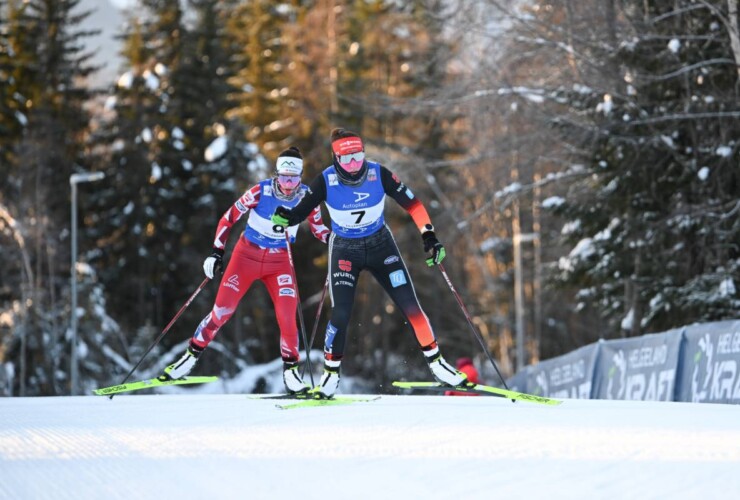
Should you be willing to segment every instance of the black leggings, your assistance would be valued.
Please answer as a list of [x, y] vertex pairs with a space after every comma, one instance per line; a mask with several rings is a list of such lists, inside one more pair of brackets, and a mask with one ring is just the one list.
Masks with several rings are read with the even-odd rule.
[[329, 274], [332, 311], [330, 320], [326, 330], [324, 351], [327, 359], [341, 360], [345, 349], [346, 333], [352, 310], [356, 288], [360, 273], [365, 269], [369, 270], [378, 282], [391, 297], [413, 329], [418, 343], [422, 348], [435, 344], [435, 338], [428, 319], [420, 305], [410, 276], [397, 246], [389, 229], [385, 226], [374, 234], [361, 238], [344, 238], [332, 233], [329, 242]]

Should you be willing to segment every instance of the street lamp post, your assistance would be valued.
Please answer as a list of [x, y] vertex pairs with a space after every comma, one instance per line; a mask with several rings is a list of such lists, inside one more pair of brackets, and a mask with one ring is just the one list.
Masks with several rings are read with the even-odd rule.
[[77, 329], [78, 325], [77, 316], [77, 278], [76, 273], [77, 251], [77, 184], [87, 182], [99, 181], [105, 177], [104, 172], [96, 172], [92, 173], [82, 173], [72, 174], [69, 179], [71, 190], [71, 303], [71, 347], [70, 370], [70, 393], [73, 395], [77, 394], [78, 382], [77, 336]]
[[518, 233], [513, 236], [515, 269], [515, 300], [516, 322], [516, 357], [517, 361], [516, 368], [517, 372], [521, 371], [526, 365], [525, 352], [524, 317], [524, 293], [523, 280], [522, 257], [521, 244], [525, 242], [531, 242], [539, 240], [539, 233]]

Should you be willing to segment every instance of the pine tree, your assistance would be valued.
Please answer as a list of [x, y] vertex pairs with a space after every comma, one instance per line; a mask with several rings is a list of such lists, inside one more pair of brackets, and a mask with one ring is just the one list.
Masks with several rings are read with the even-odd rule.
[[[95, 202], [107, 213], [104, 224], [92, 229], [102, 250], [98, 262], [102, 278], [111, 294], [110, 306], [125, 329], [141, 329], [141, 342], [151, 342], [152, 333], [160, 329], [177, 310], [202, 277], [201, 261], [209, 254], [217, 221], [226, 208], [243, 192], [250, 176], [249, 166], [259, 162], [258, 150], [244, 141], [242, 124], [226, 115], [230, 106], [231, 44], [223, 29], [230, 2], [211, 0], [193, 0], [189, 4], [193, 22], [185, 24], [180, 2], [142, 1], [144, 17], [133, 17], [123, 37], [126, 70], [119, 79], [110, 99], [112, 115], [106, 122], [97, 139], [109, 156], [107, 171], [114, 180], [111, 190], [102, 194]], [[178, 322], [190, 334], [205, 309], [192, 307]], [[182, 340], [181, 334], [166, 340], [163, 345]], [[209, 291], [200, 295], [203, 302], [209, 301]], [[140, 346], [133, 346], [130, 355]]]
[[18, 359], [22, 354], [13, 346], [10, 357], [19, 365], [33, 367], [20, 375], [16, 390], [27, 387], [26, 394], [58, 394], [67, 392], [65, 377], [71, 346], [64, 340], [70, 313], [68, 306], [69, 249], [68, 228], [70, 174], [88, 166], [83, 148], [89, 118], [83, 106], [91, 94], [80, 84], [94, 69], [87, 62], [89, 55], [83, 49], [82, 40], [92, 33], [80, 30], [80, 25], [89, 14], [78, 10], [79, 0], [48, 1], [31, 0], [24, 2], [9, 2], [3, 6], [8, 22], [3, 27], [3, 52], [2, 67], [8, 74], [10, 101], [4, 100], [4, 105], [12, 114], [11, 120], [3, 122], [10, 135], [3, 140], [3, 197], [7, 197], [9, 209], [23, 227], [33, 282], [16, 288], [18, 296], [32, 305], [23, 321], [27, 348], [25, 359]]
[[[622, 67], [626, 88], [570, 99], [575, 113], [587, 113], [593, 133], [584, 135], [589, 156], [582, 180], [572, 185], [566, 204], [560, 207], [574, 229], [568, 236], [575, 248], [570, 258], [561, 260], [559, 282], [580, 285], [582, 303], [594, 306], [611, 321], [614, 329], [633, 335], [648, 331], [659, 331], [693, 322], [733, 318], [739, 305], [733, 288], [740, 269], [740, 257], [736, 242], [740, 240], [736, 216], [740, 182], [737, 167], [737, 73], [731, 47], [724, 2], [707, 2], [702, 9], [691, 8], [694, 2], [680, 1], [669, 4], [658, 2], [626, 2], [624, 12], [634, 31], [615, 55], [615, 62]], [[567, 133], [581, 132], [566, 126]]]
[[158, 195], [155, 183], [162, 177], [162, 169], [151, 154], [149, 145], [154, 139], [152, 116], [158, 115], [162, 106], [159, 79], [166, 71], [166, 66], [155, 59], [143, 35], [144, 27], [138, 19], [132, 19], [122, 53], [131, 68], [120, 76], [107, 104], [114, 113], [112, 121], [104, 122], [94, 141], [104, 146], [103, 153], [109, 157], [102, 162], [109, 180], [105, 189], [99, 191], [95, 199], [95, 209], [103, 214], [99, 225], [89, 228], [90, 235], [97, 239], [101, 254], [96, 261], [96, 267], [101, 270], [101, 277], [115, 295], [112, 305], [115, 312], [138, 310], [141, 316], [152, 321], [153, 310], [148, 306], [154, 303], [150, 295], [149, 283], [156, 278], [157, 250], [147, 248], [147, 241], [154, 236], [155, 223], [161, 221], [150, 204], [156, 205]]
[[300, 2], [285, 2], [279, 5], [268, 0], [256, 0], [241, 3], [235, 8], [227, 24], [227, 28], [235, 50], [234, 55], [235, 74], [231, 80], [232, 85], [241, 91], [237, 94], [231, 114], [252, 127], [247, 132], [247, 139], [256, 142], [272, 157], [277, 157], [280, 151], [291, 145], [297, 145], [295, 118], [289, 111], [288, 103], [293, 98], [291, 91], [295, 89], [291, 83], [300, 84], [295, 78], [291, 56], [287, 51], [287, 29], [296, 19], [311, 6], [299, 6]]
[[107, 212], [102, 225], [90, 230], [99, 240], [102, 253], [98, 262], [104, 283], [115, 285], [115, 300], [110, 302], [117, 312], [139, 310], [139, 316], [130, 320], [156, 325], [162, 324], [189, 276], [177, 272], [177, 255], [186, 236], [187, 218], [193, 164], [192, 157], [185, 149], [186, 136], [183, 130], [185, 81], [183, 67], [185, 27], [182, 22], [183, 13], [179, 2], [142, 1], [144, 17], [130, 19], [128, 32], [124, 34], [123, 55], [129, 68], [119, 78], [111, 98], [113, 117], [104, 126], [99, 140], [108, 144], [110, 157], [106, 170], [112, 182], [110, 191], [100, 193], [95, 203]]
[[12, 196], [17, 199], [18, 179], [17, 145], [23, 134], [31, 108], [40, 95], [36, 45], [33, 33], [29, 28], [32, 24], [31, 5], [15, 0], [0, 2], [0, 80], [4, 82], [0, 89], [0, 149], [0, 168], [2, 168], [2, 192], [4, 196]]

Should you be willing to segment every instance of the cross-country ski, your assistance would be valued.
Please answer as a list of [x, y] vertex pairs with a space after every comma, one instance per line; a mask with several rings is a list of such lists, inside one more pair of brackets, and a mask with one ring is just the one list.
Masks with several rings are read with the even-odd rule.
[[475, 384], [459, 387], [451, 387], [447, 385], [436, 382], [414, 382], [394, 381], [392, 385], [402, 389], [412, 389], [442, 392], [453, 391], [483, 395], [498, 396], [510, 399], [554, 406], [562, 404], [561, 400], [555, 399], [498, 388], [481, 384]]
[[213, 376], [195, 376], [193, 377], [188, 377], [173, 380], [169, 379], [155, 378], [121, 384], [97, 389], [93, 391], [94, 394], [104, 396], [124, 393], [164, 386], [198, 384], [203, 384], [217, 381], [219, 377]]

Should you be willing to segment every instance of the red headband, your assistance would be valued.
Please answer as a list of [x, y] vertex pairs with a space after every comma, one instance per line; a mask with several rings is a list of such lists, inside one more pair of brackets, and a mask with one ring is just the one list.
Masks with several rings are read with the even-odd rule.
[[354, 153], [359, 152], [364, 150], [364, 147], [361, 138], [357, 137], [346, 137], [335, 140], [332, 144], [332, 148], [334, 153], [338, 155], [342, 155]]

